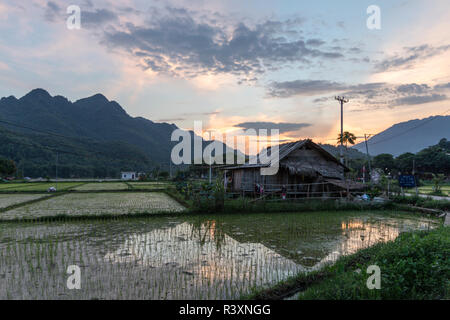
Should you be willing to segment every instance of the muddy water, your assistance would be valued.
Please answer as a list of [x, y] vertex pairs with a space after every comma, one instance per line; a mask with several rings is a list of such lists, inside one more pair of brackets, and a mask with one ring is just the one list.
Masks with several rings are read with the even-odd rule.
[[[378, 242], [393, 240], [403, 231], [434, 228], [438, 225], [436, 221], [407, 214], [379, 213], [324, 213], [307, 213], [228, 215], [218, 215], [184, 218], [160, 218], [72, 223], [0, 224], [0, 298], [49, 299], [216, 299], [237, 298], [252, 288], [270, 285], [297, 273], [310, 271], [332, 262], [342, 255], [350, 254]], [[68, 265], [79, 265], [81, 272], [81, 290], [69, 290], [66, 285]]]

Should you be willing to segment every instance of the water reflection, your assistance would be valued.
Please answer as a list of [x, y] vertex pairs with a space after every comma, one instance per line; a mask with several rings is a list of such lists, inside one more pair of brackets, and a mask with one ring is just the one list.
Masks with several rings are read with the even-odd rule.
[[350, 254], [379, 242], [393, 240], [403, 231], [433, 227], [434, 222], [430, 220], [390, 218], [366, 215], [362, 217], [333, 217], [322, 220], [319, 226], [311, 223], [310, 217], [285, 217], [289, 220], [285, 224], [278, 221], [248, 224], [247, 218], [223, 217], [219, 219], [204, 219], [176, 224], [142, 233], [132, 234], [115, 250], [106, 254], [104, 259], [115, 264], [132, 264], [146, 270], [153, 269], [153, 274], [161, 277], [161, 281], [156, 283], [166, 291], [166, 297], [188, 298], [197, 299], [206, 296], [217, 299], [238, 297], [241, 292], [246, 292], [251, 287], [271, 284], [302, 271], [314, 270], [334, 261], [341, 256]]
[[170, 228], [153, 230], [147, 233], [131, 235], [116, 251], [109, 253], [105, 256], [105, 260], [117, 263], [136, 263], [144, 267], [164, 269], [168, 272], [176, 272], [192, 277], [192, 281], [200, 281], [209, 280], [214, 282], [221, 281], [230, 281], [234, 284], [255, 281], [259, 284], [263, 284], [282, 279], [306, 268], [301, 266], [259, 243], [241, 243], [224, 233], [222, 229], [218, 228], [214, 221], [209, 221], [200, 225], [196, 225], [185, 222]]

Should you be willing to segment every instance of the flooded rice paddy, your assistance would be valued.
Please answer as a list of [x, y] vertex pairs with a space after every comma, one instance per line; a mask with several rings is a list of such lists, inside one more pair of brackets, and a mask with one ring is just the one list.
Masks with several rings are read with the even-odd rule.
[[[256, 287], [263, 287], [273, 284], [299, 272], [306, 272], [319, 268], [343, 255], [350, 254], [381, 241], [394, 240], [401, 232], [419, 229], [429, 229], [437, 226], [439, 222], [411, 214], [379, 212], [327, 212], [219, 215], [188, 217], [161, 217], [74, 222], [32, 223], [0, 223], [0, 299], [234, 299]], [[81, 272], [81, 289], [69, 290], [66, 285], [68, 277], [67, 270], [68, 265], [79, 265]]]
[[2, 209], [15, 205], [23, 203], [29, 201], [40, 199], [47, 196], [49, 196], [45, 194], [0, 194], [0, 209]]
[[[44, 217], [55, 217], [59, 215], [75, 216], [86, 215], [120, 215], [141, 213], [178, 212], [185, 210], [185, 208], [166, 194], [157, 192], [147, 193], [136, 192], [132, 193], [117, 192], [111, 193], [96, 193], [71, 193], [58, 196], [38, 202], [25, 205], [0, 213], [0, 220], [25, 219], [30, 219]], [[18, 201], [24, 197], [34, 197], [39, 198], [38, 195], [6, 195], [4, 199], [0, 198], [0, 207], [5, 203], [17, 196]]]

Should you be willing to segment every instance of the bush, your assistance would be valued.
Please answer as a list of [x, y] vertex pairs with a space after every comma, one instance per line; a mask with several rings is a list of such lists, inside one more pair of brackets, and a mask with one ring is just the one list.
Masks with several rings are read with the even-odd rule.
[[[442, 227], [437, 230], [406, 233], [402, 234], [393, 242], [377, 245], [366, 250], [370, 253], [370, 259], [351, 268], [342, 268], [341, 264], [337, 263], [334, 268], [335, 272], [333, 276], [319, 284], [309, 288], [301, 294], [300, 298], [305, 299], [448, 299], [450, 295], [450, 228]], [[365, 271], [369, 265], [376, 265], [380, 267], [381, 273], [381, 290], [367, 289], [366, 282], [369, 275]], [[355, 272], [355, 268], [362, 272]]]

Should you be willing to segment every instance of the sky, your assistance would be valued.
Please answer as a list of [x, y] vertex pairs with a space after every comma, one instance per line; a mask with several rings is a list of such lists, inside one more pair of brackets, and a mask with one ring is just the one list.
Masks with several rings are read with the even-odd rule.
[[[192, 129], [195, 121], [203, 121], [203, 129], [213, 129], [225, 132], [240, 129], [279, 128], [282, 141], [310, 138], [317, 142], [335, 144], [340, 128], [340, 107], [334, 96], [343, 95], [349, 99], [344, 111], [344, 130], [359, 136], [378, 133], [396, 123], [450, 112], [450, 2], [446, 0], [421, 1], [363, 0], [322, 1], [192, 0], [145, 1], [141, 0], [54, 0], [0, 1], [0, 97], [13, 95], [19, 98], [35, 88], [43, 88], [53, 95], [62, 95], [73, 101], [99, 93], [117, 102], [133, 117], [141, 116], [156, 122], [173, 123], [184, 129]], [[81, 29], [67, 28], [67, 9], [72, 4], [81, 8]], [[367, 21], [373, 14], [366, 9], [375, 4], [380, 10], [380, 29], [368, 28]]]

